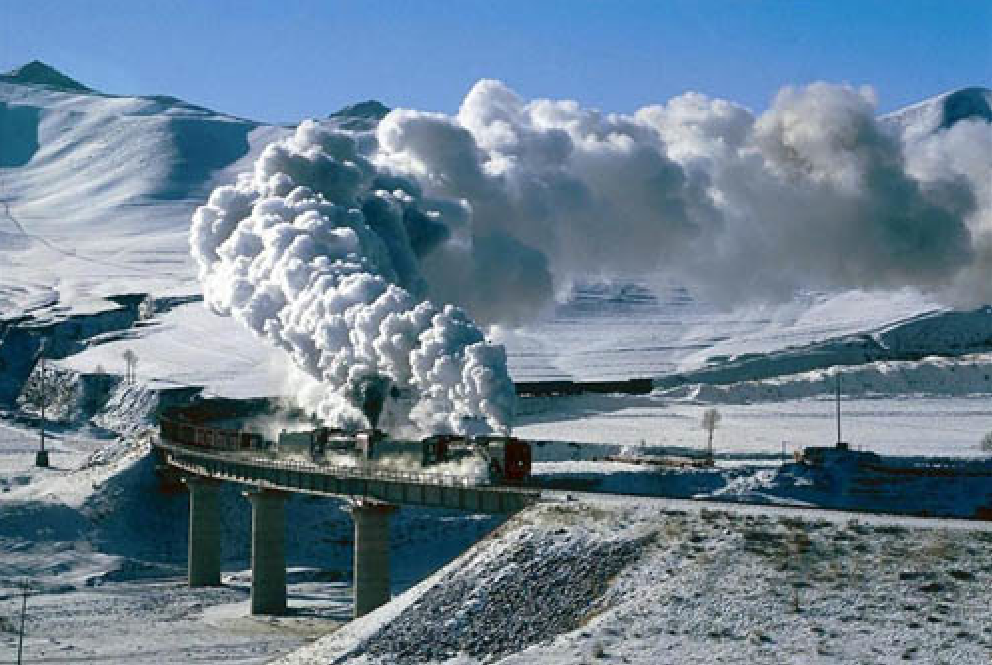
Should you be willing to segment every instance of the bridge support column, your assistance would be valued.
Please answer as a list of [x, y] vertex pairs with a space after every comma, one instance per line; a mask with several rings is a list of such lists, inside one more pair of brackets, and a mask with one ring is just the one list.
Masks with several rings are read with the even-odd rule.
[[363, 502], [356, 502], [350, 509], [354, 523], [354, 548], [353, 565], [354, 587], [354, 602], [353, 617], [360, 617], [376, 609], [390, 600], [389, 543], [389, 516], [398, 509], [394, 505]]
[[287, 603], [285, 550], [285, 494], [269, 489], [244, 493], [252, 505], [252, 556], [251, 615], [281, 615], [286, 613]]
[[220, 551], [221, 543], [219, 482], [211, 479], [195, 477], [188, 477], [183, 480], [189, 491], [188, 579], [190, 587], [220, 586]]

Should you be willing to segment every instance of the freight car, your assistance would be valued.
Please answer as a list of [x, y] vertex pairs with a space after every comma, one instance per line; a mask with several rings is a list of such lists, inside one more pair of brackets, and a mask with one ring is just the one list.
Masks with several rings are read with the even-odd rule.
[[160, 434], [163, 439], [188, 446], [226, 451], [249, 450], [266, 450], [267, 444], [262, 434], [207, 426], [197, 419], [192, 419], [177, 408], [166, 410], [159, 419]]

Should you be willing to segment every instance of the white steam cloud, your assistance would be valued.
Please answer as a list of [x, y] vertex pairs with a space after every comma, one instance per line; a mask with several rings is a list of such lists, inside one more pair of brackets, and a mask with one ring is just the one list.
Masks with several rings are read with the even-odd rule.
[[[759, 115], [734, 104], [691, 93], [629, 115], [602, 113], [571, 101], [523, 100], [498, 81], [479, 81], [454, 116], [403, 110], [392, 111], [378, 126], [376, 163], [393, 171], [414, 175], [428, 194], [467, 200], [471, 208], [472, 242], [444, 243], [422, 261], [430, 292], [442, 300], [461, 303], [486, 322], [525, 320], [551, 296], [555, 285], [593, 274], [658, 274], [692, 287], [709, 300], [726, 303], [790, 298], [797, 289], [884, 289], [911, 286], [963, 304], [988, 301], [989, 291], [990, 188], [992, 125], [980, 116], [918, 136], [876, 116], [871, 90], [824, 84], [782, 90], [768, 111]], [[443, 280], [455, 264], [462, 279]], [[471, 279], [481, 265], [484, 280]], [[488, 266], [506, 266], [494, 276]]]
[[553, 301], [555, 290], [591, 275], [649, 276], [685, 284], [712, 302], [790, 299], [798, 289], [917, 289], [961, 306], [992, 301], [992, 130], [989, 92], [973, 88], [961, 109], [982, 108], [950, 122], [939, 118], [879, 119], [871, 90], [825, 84], [783, 89], [764, 114], [693, 92], [625, 116], [582, 107], [574, 101], [524, 100], [500, 82], [483, 79], [472, 88], [455, 116], [401, 109], [390, 112], [372, 133], [339, 132], [314, 121], [302, 124], [294, 136], [270, 147], [236, 185], [218, 188], [195, 216], [191, 240], [208, 303], [289, 351], [298, 365], [326, 387], [319, 408], [327, 420], [358, 421], [363, 389], [383, 378], [414, 395], [415, 404], [404, 416], [423, 431], [461, 431], [483, 423], [496, 430], [508, 426], [514, 398], [502, 348], [489, 345], [465, 312], [481, 323], [517, 324], [530, 320]]
[[437, 307], [417, 296], [423, 289], [416, 257], [444, 237], [452, 216], [465, 215], [459, 206], [414, 198], [415, 187], [399, 179], [382, 176], [358, 150], [354, 136], [305, 121], [290, 139], [268, 146], [256, 163], [253, 173], [241, 176], [236, 185], [219, 187], [195, 213], [191, 233], [192, 252], [199, 265], [206, 303], [218, 313], [234, 316], [253, 331], [289, 353], [296, 365], [327, 387], [310, 406], [328, 423], [352, 427], [367, 424], [362, 408], [370, 398], [380, 401], [394, 389], [410, 393], [404, 416], [422, 432], [452, 432], [506, 430], [511, 422], [514, 396], [503, 348], [486, 343], [482, 331], [456, 306]]

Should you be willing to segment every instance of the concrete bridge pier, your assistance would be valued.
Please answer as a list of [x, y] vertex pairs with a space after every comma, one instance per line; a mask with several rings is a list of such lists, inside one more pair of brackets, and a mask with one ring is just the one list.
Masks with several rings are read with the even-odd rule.
[[285, 493], [272, 490], [259, 490], [244, 493], [252, 505], [252, 552], [251, 615], [282, 615], [286, 613], [287, 605], [285, 543]]
[[354, 523], [354, 553], [353, 557], [354, 599], [353, 617], [358, 618], [373, 611], [390, 600], [389, 543], [389, 518], [398, 508], [394, 505], [362, 501], [357, 501], [351, 505], [350, 510]]
[[219, 481], [198, 477], [187, 477], [182, 480], [189, 490], [188, 580], [190, 587], [220, 586], [220, 554], [221, 550]]

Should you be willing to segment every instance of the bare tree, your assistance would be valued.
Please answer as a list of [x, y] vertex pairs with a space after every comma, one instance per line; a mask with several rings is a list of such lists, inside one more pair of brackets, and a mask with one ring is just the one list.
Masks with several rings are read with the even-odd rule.
[[126, 370], [125, 381], [132, 384], [135, 380], [135, 369], [137, 361], [137, 356], [132, 349], [126, 349], [123, 354], [123, 357], [126, 363]]
[[704, 410], [701, 421], [701, 428], [705, 430], [708, 434], [707, 449], [708, 458], [713, 459], [713, 434], [721, 419], [721, 414], [716, 408], [712, 407]]
[[155, 299], [148, 293], [139, 305], [138, 313], [141, 320], [147, 320], [152, 318], [155, 313]]

